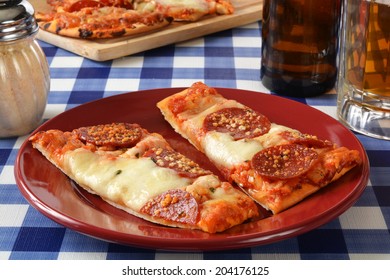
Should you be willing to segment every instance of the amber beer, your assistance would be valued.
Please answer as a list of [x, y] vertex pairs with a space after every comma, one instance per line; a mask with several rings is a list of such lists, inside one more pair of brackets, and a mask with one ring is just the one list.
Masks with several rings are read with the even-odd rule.
[[263, 9], [261, 78], [263, 85], [274, 92], [285, 95], [307, 97], [321, 94], [333, 88], [337, 77], [337, 58], [341, 5], [340, 0], [264, 0]]
[[360, 4], [355, 1], [349, 1], [350, 9], [357, 13], [349, 12], [347, 24], [353, 26], [352, 30], [346, 34], [346, 47], [349, 51], [346, 54], [346, 58], [347, 76], [351, 86], [355, 87], [359, 92], [367, 91], [371, 94], [390, 96], [390, 1], [381, 1], [366, 1]]
[[340, 120], [356, 131], [379, 138], [390, 139], [390, 0], [362, 1], [364, 0], [344, 0], [345, 12], [343, 26], [344, 31], [340, 54], [340, 79], [338, 83], [338, 113]]

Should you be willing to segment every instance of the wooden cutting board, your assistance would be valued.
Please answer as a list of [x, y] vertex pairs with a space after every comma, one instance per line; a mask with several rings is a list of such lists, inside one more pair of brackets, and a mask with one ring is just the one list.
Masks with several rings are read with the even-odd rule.
[[[234, 14], [230, 15], [216, 16], [208, 16], [197, 22], [189, 23], [184, 23], [174, 22], [169, 26], [154, 32], [129, 37], [110, 39], [89, 40], [64, 37], [41, 30], [38, 33], [37, 38], [43, 41], [90, 59], [98, 61], [104, 61], [113, 59], [174, 43], [180, 42], [213, 33], [247, 24], [261, 20], [262, 16], [262, 4], [263, 0], [232, 0], [235, 10]], [[36, 11], [44, 11], [49, 8], [45, 0], [29, 0]]]

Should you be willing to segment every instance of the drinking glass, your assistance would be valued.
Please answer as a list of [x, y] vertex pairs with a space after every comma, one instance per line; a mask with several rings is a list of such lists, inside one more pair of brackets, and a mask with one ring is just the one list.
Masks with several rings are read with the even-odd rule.
[[342, 22], [342, 37], [340, 46], [339, 69], [339, 75], [337, 84], [338, 98], [338, 118], [351, 129], [366, 135], [382, 139], [390, 140], [390, 0], [344, 0]]

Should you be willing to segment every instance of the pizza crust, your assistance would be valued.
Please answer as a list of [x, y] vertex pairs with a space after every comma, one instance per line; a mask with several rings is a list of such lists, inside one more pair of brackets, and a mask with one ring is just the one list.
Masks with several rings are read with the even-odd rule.
[[60, 28], [57, 22], [53, 21], [48, 23], [44, 23], [40, 22], [39, 25], [43, 30], [60, 35], [68, 37], [76, 38], [89, 39], [100, 39], [115, 38], [136, 35], [136, 34], [145, 33], [159, 29], [170, 24], [170, 20], [165, 20], [152, 26], [148, 26], [141, 24], [134, 24], [133, 28], [118, 28], [114, 30], [112, 29], [89, 30], [76, 27], [72, 28]]

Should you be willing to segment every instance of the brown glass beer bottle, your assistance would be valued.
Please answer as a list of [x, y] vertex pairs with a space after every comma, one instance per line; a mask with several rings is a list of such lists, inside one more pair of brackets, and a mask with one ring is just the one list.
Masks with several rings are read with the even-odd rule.
[[337, 59], [338, 43], [341, 8], [340, 0], [264, 0], [263, 9], [262, 34], [261, 79], [263, 85], [273, 92], [283, 95], [302, 97], [308, 97], [321, 94], [333, 88], [337, 77]]

